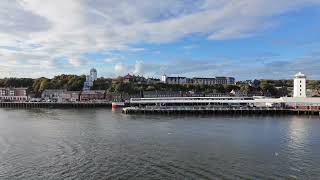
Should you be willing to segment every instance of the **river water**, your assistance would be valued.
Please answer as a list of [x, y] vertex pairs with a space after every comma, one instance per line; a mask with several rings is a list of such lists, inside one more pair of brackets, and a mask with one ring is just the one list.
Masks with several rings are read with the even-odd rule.
[[146, 115], [126, 115], [106, 109], [69, 109], [65, 110], [51, 109], [0, 109], [0, 179], [12, 180], [17, 179], [117, 179], [256, 179], [320, 179], [320, 116], [315, 116], [184, 116]]

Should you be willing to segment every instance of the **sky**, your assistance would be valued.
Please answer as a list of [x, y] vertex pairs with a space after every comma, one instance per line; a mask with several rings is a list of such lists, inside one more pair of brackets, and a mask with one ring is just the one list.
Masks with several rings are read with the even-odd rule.
[[128, 74], [143, 75], [147, 77], [159, 77], [163, 75], [195, 77], [232, 76], [238, 80], [253, 79], [291, 79], [297, 72], [302, 71], [311, 79], [320, 79], [320, 0], [190, 0], [37, 0], [0, 0], [0, 78], [7, 77], [51, 77], [61, 74], [86, 74], [94, 66], [98, 71], [98, 76], [111, 77]]

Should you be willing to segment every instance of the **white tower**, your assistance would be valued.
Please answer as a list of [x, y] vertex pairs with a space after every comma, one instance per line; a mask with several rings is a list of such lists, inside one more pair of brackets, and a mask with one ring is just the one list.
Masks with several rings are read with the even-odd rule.
[[161, 82], [166, 83], [167, 81], [167, 76], [166, 75], [162, 75], [161, 78]]
[[300, 72], [299, 73], [295, 75], [294, 82], [294, 90], [293, 97], [306, 97], [306, 76]]
[[93, 81], [97, 80], [97, 70], [93, 68], [90, 70], [91, 81]]

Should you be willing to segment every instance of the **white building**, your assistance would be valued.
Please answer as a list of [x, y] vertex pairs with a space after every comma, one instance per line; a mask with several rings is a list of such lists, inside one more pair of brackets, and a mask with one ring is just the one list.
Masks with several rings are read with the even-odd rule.
[[41, 97], [43, 99], [46, 101], [61, 102], [63, 101], [63, 94], [68, 90], [64, 89], [47, 89], [43, 91]]
[[90, 71], [90, 77], [92, 81], [98, 80], [97, 79], [97, 70], [94, 68], [93, 67]]
[[203, 85], [214, 85], [215, 83], [215, 78], [207, 78], [199, 77], [195, 77], [192, 79], [192, 83], [194, 84]]
[[25, 101], [28, 99], [27, 90], [29, 89], [25, 88], [0, 88], [0, 101]]
[[185, 84], [204, 85], [214, 85], [218, 84], [225, 85], [231, 85], [235, 84], [235, 78], [233, 77], [211, 77], [213, 78], [207, 77], [196, 77], [192, 78], [182, 77], [169, 77], [165, 75], [164, 75], [162, 76], [161, 77], [161, 82], [168, 84]]
[[299, 73], [295, 75], [294, 80], [294, 88], [293, 97], [306, 97], [306, 76], [300, 72]]
[[93, 85], [93, 83], [96, 79], [97, 81], [97, 70], [94, 68], [93, 67], [90, 71], [90, 75], [87, 75], [86, 77], [86, 81], [84, 83], [83, 90], [85, 91], [90, 90]]
[[188, 80], [188, 78], [184, 77], [178, 77], [180, 76], [176, 77], [169, 77], [165, 75], [164, 74], [161, 78], [161, 82], [168, 84], [181, 84], [179, 85], [183, 84], [187, 84]]
[[227, 77], [227, 84], [230, 85], [235, 85], [235, 78], [233, 77]]

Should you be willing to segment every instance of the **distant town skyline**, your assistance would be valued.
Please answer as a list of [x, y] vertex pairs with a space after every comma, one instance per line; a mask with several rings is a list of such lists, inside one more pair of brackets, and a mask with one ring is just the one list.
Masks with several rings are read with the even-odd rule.
[[53, 1], [33, 0], [0, 1], [0, 73], [0, 78], [7, 77], [51, 77], [61, 74], [87, 74], [88, 70], [94, 67], [99, 71], [99, 76], [108, 77], [122, 76], [128, 73], [158, 78], [162, 75], [194, 77], [233, 76], [236, 80], [257, 79], [292, 79], [293, 75], [300, 71], [306, 74], [309, 79], [320, 79], [320, 33], [320, 0], [282, 0], [278, 1], [262, 0], [246, 0], [238, 1], [220, 0], [216, 1], [206, 0], [195, 1], [191, 0], [165, 0], [161, 1], [153, 0], [141, 0], [134, 2], [130, 0], [115, 1], [93, 0], [57, 0]]

